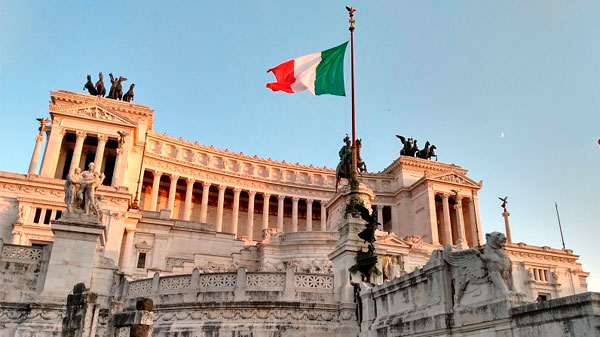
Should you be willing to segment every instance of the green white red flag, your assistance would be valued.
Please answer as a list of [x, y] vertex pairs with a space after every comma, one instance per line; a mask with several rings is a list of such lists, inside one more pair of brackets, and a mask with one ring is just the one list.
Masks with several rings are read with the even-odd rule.
[[317, 95], [328, 94], [341, 96], [345, 96], [343, 69], [343, 65], [345, 52], [348, 41], [338, 46], [320, 52], [307, 55], [288, 61], [266, 71], [271, 72], [275, 75], [277, 82], [267, 83], [266, 87], [274, 91], [283, 91], [289, 93], [296, 93], [308, 89], [312, 94]]

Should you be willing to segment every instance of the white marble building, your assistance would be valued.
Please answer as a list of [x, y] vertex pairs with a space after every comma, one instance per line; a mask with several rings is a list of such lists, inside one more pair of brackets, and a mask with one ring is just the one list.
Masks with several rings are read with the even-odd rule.
[[[154, 111], [146, 106], [60, 90], [50, 94], [48, 129], [33, 133], [35, 144], [28, 174], [0, 172], [0, 238], [3, 242], [2, 258], [18, 258], [17, 254], [43, 255], [54, 239], [51, 221], [59, 218], [64, 208], [64, 179], [71, 169], [86, 167], [92, 161], [107, 176], [98, 191], [102, 199], [104, 241], [97, 251], [92, 273], [81, 280], [95, 291], [109, 295], [110, 289], [94, 289], [94, 285], [111, 283], [93, 281], [101, 275], [121, 275], [129, 281], [142, 282], [136, 289], [149, 292], [157, 272], [160, 277], [209, 273], [235, 273], [239, 279], [240, 266], [247, 273], [274, 273], [273, 280], [285, 279], [290, 267], [296, 275], [332, 275], [330, 255], [338, 240], [338, 227], [344, 215], [336, 214], [335, 170], [276, 161], [217, 149], [152, 131]], [[384, 283], [426, 265], [433, 251], [448, 244], [457, 249], [482, 246], [484, 242], [478, 204], [478, 192], [484, 185], [469, 178], [465, 169], [455, 165], [402, 156], [396, 159], [380, 173], [364, 173], [361, 180], [373, 193], [372, 205], [382, 225], [377, 234], [376, 251], [383, 274], [377, 282]], [[509, 242], [506, 249], [512, 261], [517, 288], [531, 299], [550, 299], [587, 292], [586, 274], [571, 250], [562, 250]], [[0, 290], [0, 301], [29, 302], [45, 288], [38, 283], [18, 294]], [[65, 284], [55, 293], [67, 295], [74, 284]], [[334, 297], [320, 300], [335, 304]]]

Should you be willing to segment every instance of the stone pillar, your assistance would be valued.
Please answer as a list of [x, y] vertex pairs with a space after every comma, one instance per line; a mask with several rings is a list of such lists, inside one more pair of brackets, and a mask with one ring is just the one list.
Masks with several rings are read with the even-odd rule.
[[476, 192], [472, 190], [472, 201], [469, 205], [471, 209], [472, 217], [472, 222], [474, 227], [472, 231], [473, 235], [473, 243], [478, 246], [483, 244], [483, 240], [482, 242], [483, 237], [481, 225], [481, 220], [479, 215], [478, 198]]
[[512, 237], [509, 220], [510, 213], [509, 212], [505, 210], [502, 214], [502, 215], [504, 218], [505, 224], [505, 228], [507, 240], [508, 243], [512, 243]]
[[226, 188], [226, 186], [224, 185], [219, 185], [218, 188], [218, 202], [216, 220], [216, 226], [215, 230], [218, 232], [222, 232], [223, 224], [223, 216], [224, 200], [224, 196]]
[[241, 189], [239, 188], [234, 188], [233, 210], [232, 213], [232, 230], [233, 234], [237, 237], [238, 232], [239, 214], [239, 204]]
[[174, 208], [175, 198], [177, 183], [179, 176], [175, 175], [171, 175], [170, 180], [170, 186], [168, 198], [167, 207], [171, 212], [171, 218], [176, 218], [176, 216], [174, 213]]
[[150, 210], [153, 211], [157, 211], [158, 197], [160, 183], [160, 179], [162, 175], [162, 172], [158, 171], [154, 171], [153, 174], [153, 182], [151, 196], [151, 201]]
[[398, 208], [400, 208], [396, 205], [392, 205], [391, 208], [391, 214], [392, 230], [396, 235], [400, 235], [400, 225], [398, 217]]
[[456, 199], [456, 203], [454, 206], [456, 215], [457, 233], [457, 239], [456, 246], [459, 248], [464, 249], [468, 248], [468, 243], [467, 243], [464, 225], [464, 221], [462, 209], [461, 197], [459, 195]]
[[431, 244], [441, 244], [440, 235], [444, 234], [438, 232], [437, 216], [437, 212], [435, 200], [435, 192], [429, 187], [428, 192], [429, 223], [431, 234]]
[[40, 176], [51, 178], [54, 178], [57, 164], [63, 139], [64, 135], [66, 134], [66, 130], [61, 127], [54, 121], [52, 125], [49, 138], [46, 147], [40, 171]]
[[186, 188], [186, 194], [184, 208], [183, 220], [188, 221], [190, 221], [191, 217], [191, 209], [192, 203], [193, 189], [195, 181], [194, 179], [186, 178], [187, 187]]
[[86, 133], [83, 131], [76, 131], [76, 141], [70, 165], [69, 172], [69, 173], [73, 171], [76, 167], [79, 167], [79, 162], [80, 162], [83, 145], [84, 141], [86, 137]]
[[320, 202], [321, 210], [321, 219], [320, 230], [324, 232], [325, 231], [327, 231], [326, 220], [327, 222], [327, 216], [326, 205], [326, 201], [321, 200]]
[[380, 228], [377, 229], [382, 230], [383, 230], [383, 205], [376, 205], [377, 209], [377, 221], [381, 224]]
[[98, 139], [98, 143], [95, 156], [94, 162], [99, 171], [102, 171], [102, 165], [104, 154], [105, 147], [109, 136], [105, 135], [99, 134], [97, 138]]
[[449, 206], [449, 194], [443, 192], [442, 196], [443, 214], [443, 220], [442, 224], [443, 230], [443, 245], [453, 245], [452, 236], [451, 226], [451, 222]]
[[293, 203], [292, 208], [292, 232], [297, 232], [298, 230], [298, 206], [299, 198], [297, 197], [293, 197], [292, 199]]
[[124, 272], [128, 274], [132, 272], [133, 267], [131, 263], [132, 259], [133, 247], [133, 242], [134, 238], [135, 230], [131, 229], [125, 229], [125, 245], [123, 251], [123, 255], [121, 269]]
[[247, 236], [249, 240], [253, 240], [254, 222], [254, 203], [255, 199], [256, 191], [249, 191], [248, 193], [249, 197], [248, 208], [247, 232]]
[[206, 223], [207, 221], [208, 202], [209, 196], [209, 192], [211, 184], [211, 183], [207, 182], [203, 182], [202, 184], [203, 188], [202, 194], [201, 209], [200, 222], [202, 223]]
[[124, 178], [127, 165], [128, 152], [127, 148], [128, 146], [126, 142], [118, 147], [117, 151], [117, 155], [114, 169], [113, 178], [111, 185], [115, 187], [123, 185]]
[[307, 207], [306, 216], [306, 231], [312, 231], [312, 210], [313, 200], [311, 199], [307, 199], [306, 202]]
[[263, 193], [263, 214], [262, 229], [265, 229], [269, 228], [269, 207], [271, 194], [267, 193]]
[[281, 195], [277, 195], [278, 201], [278, 210], [277, 223], [277, 227], [281, 233], [282, 231], [283, 233], [283, 226], [284, 208], [284, 204], [285, 196]]
[[35, 174], [36, 169], [39, 158], [39, 155], [42, 144], [44, 140], [44, 136], [42, 134], [38, 134], [35, 138], [36, 142], [33, 152], [28, 171], [28, 174]]

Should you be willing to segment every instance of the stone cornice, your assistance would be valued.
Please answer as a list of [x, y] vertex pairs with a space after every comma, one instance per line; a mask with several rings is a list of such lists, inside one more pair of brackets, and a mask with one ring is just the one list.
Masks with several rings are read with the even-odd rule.
[[[148, 129], [152, 129], [154, 111], [149, 108], [148, 106], [132, 103], [79, 93], [61, 90], [56, 91], [58, 92], [50, 92], [51, 100], [49, 103], [49, 110], [52, 111], [69, 109], [73, 109], [85, 105], [90, 105], [99, 106], [111, 112], [118, 113], [121, 117], [126, 118], [135, 122], [139, 121], [139, 117], [145, 118]], [[134, 118], [133, 116], [138, 116], [138, 118]]]
[[579, 257], [578, 255], [573, 254], [571, 250], [565, 250], [555, 249], [545, 246], [541, 247], [528, 245], [524, 243], [506, 243], [506, 250], [508, 255], [518, 257], [529, 259], [535, 259], [575, 264]]
[[391, 164], [382, 171], [383, 174], [393, 174], [396, 169], [400, 168], [403, 170], [418, 172], [426, 172], [429, 174], [436, 174], [448, 171], [453, 171], [458, 173], [463, 176], [467, 174], [468, 171], [454, 164], [449, 164], [407, 156], [400, 156]]

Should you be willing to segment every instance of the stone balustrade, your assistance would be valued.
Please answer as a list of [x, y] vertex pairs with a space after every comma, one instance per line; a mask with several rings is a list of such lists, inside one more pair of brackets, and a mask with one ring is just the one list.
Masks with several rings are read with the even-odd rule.
[[42, 259], [43, 248], [39, 247], [23, 246], [20, 245], [4, 244], [2, 248], [2, 254], [1, 256], [3, 260], [19, 261], [24, 262], [36, 262]]
[[242, 267], [236, 272], [220, 273], [200, 273], [196, 268], [191, 274], [168, 276], [160, 276], [157, 272], [153, 278], [133, 281], [129, 282], [126, 295], [126, 300], [133, 303], [137, 298], [146, 297], [154, 298], [155, 303], [161, 304], [170, 303], [174, 301], [195, 302], [208, 302], [212, 299], [219, 298], [226, 298], [235, 301], [258, 300], [263, 297], [272, 300], [297, 301], [309, 294], [318, 294], [309, 298], [320, 298], [322, 302], [328, 302], [333, 300], [333, 274], [318, 274], [296, 273], [291, 268], [284, 272], [248, 272]]

